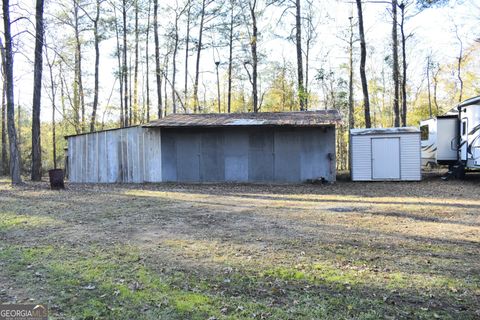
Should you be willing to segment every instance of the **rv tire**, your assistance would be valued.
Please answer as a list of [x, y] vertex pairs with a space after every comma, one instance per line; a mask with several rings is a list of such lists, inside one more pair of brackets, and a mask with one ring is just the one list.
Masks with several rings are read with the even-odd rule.
[[462, 165], [458, 165], [455, 169], [455, 177], [458, 179], [464, 179], [465, 177], [465, 167]]

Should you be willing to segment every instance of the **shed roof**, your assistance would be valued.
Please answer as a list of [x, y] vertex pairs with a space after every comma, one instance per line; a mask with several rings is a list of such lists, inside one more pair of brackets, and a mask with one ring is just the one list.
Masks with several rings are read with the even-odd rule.
[[186, 127], [233, 127], [256, 126], [287, 126], [312, 127], [330, 125], [341, 123], [341, 116], [338, 110], [332, 109], [331, 110], [292, 112], [272, 112], [250, 113], [244, 113], [200, 114], [172, 114], [144, 125], [144, 127], [158, 127], [163, 128]]
[[351, 135], [377, 135], [392, 134], [413, 133], [420, 133], [419, 129], [415, 127], [394, 127], [392, 128], [371, 128], [351, 129], [350, 131]]

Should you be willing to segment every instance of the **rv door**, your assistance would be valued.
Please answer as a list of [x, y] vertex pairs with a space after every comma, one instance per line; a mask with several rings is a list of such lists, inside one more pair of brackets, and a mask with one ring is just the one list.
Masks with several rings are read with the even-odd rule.
[[461, 140], [460, 143], [460, 160], [467, 161], [468, 159], [468, 153], [467, 155], [468, 149], [468, 118], [464, 117], [461, 122], [460, 129]]

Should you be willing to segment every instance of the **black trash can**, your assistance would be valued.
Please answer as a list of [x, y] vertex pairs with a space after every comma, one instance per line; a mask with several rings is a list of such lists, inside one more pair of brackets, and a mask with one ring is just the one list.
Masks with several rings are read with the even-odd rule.
[[64, 173], [62, 169], [53, 169], [48, 171], [49, 173], [50, 185], [52, 190], [60, 190], [65, 188], [64, 185]]

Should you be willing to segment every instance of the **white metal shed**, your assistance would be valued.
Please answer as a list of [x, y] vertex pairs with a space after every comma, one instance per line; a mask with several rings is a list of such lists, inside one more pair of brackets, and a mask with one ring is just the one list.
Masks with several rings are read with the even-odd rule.
[[394, 180], [416, 181], [421, 180], [421, 148], [420, 129], [413, 127], [402, 127], [400, 128], [384, 128], [362, 129], [350, 129], [351, 166], [351, 176], [353, 181], [381, 181]]

